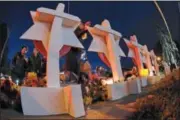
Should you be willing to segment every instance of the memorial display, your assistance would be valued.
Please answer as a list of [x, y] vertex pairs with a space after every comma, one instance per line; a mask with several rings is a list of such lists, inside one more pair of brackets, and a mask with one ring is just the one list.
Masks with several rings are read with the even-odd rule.
[[[113, 84], [108, 84], [108, 98], [112, 100], [118, 99], [128, 95], [129, 93], [128, 94], [127, 82], [122, 81], [124, 80], [120, 60], [120, 56], [125, 56], [124, 52], [123, 52], [119, 46], [119, 42], [121, 35], [120, 33], [112, 29], [110, 24], [108, 20], [104, 20], [101, 24], [102, 25], [96, 25], [93, 27], [88, 27], [88, 31], [89, 31], [93, 38], [93, 40], [88, 50], [89, 51], [91, 51], [101, 53], [101, 57], [100, 57], [102, 60], [102, 56], [104, 57], [103, 62], [108, 63], [108, 64], [112, 71], [114, 84], [112, 81]], [[120, 83], [114, 83], [118, 81], [120, 81]], [[102, 54], [103, 52], [103, 55]]]
[[[146, 83], [150, 84], [154, 84], [159, 81], [159, 76], [158, 76], [153, 72], [153, 68], [151, 60], [151, 57], [150, 57], [152, 53], [149, 52], [147, 47], [145, 44], [143, 47], [143, 51], [142, 51], [145, 58], [145, 63], [148, 69], [149, 73], [146, 77], [147, 77], [147, 81], [149, 81]], [[157, 67], [157, 64], [156, 58], [155, 60], [153, 62], [156, 62], [155, 64], [156, 64], [156, 66]], [[157, 69], [156, 67], [156, 72], [157, 71], [158, 67]]]
[[147, 85], [146, 83], [147, 79], [146, 77], [140, 76], [141, 71], [144, 70], [143, 63], [143, 56], [141, 55], [142, 49], [142, 45], [139, 44], [135, 35], [134, 35], [130, 37], [130, 41], [125, 38], [124, 39], [124, 40], [128, 47], [129, 48], [128, 57], [131, 57], [138, 70], [138, 75], [136, 79], [135, 78], [136, 82], [132, 81], [132, 82], [129, 81], [130, 86], [134, 86], [134, 90], [131, 91], [137, 91], [137, 93], [141, 92], [141, 86], [143, 86], [143, 87]]
[[[121, 34], [118, 32], [112, 29], [110, 24], [108, 20], [104, 20], [101, 25], [96, 25], [93, 27], [89, 27], [88, 30], [92, 36], [93, 38], [93, 40], [88, 50], [89, 51], [97, 52], [99, 53], [103, 53], [105, 58], [106, 59], [102, 61], [111, 65], [109, 66], [112, 70], [113, 78], [114, 81], [117, 81], [123, 79], [123, 77], [120, 60], [120, 56], [125, 56], [124, 52], [122, 50], [119, 45], [119, 41], [121, 37]], [[99, 46], [100, 45], [102, 46]]]
[[[73, 9], [70, 9], [70, 2], [47, 4], [42, 4], [39, 2], [26, 9], [16, 9], [17, 6], [13, 8], [16, 14], [21, 10], [25, 10], [19, 15], [23, 18], [17, 17], [18, 22], [15, 22], [16, 19], [10, 19], [6, 21], [8, 26], [11, 21], [13, 25], [13, 30], [18, 26], [18, 30], [19, 34], [8, 29], [10, 34], [10, 42], [8, 47], [5, 45], [0, 47], [9, 48], [11, 48], [10, 53], [5, 55], [7, 58], [7, 63], [9, 67], [8, 74], [2, 70], [0, 72], [0, 103], [3, 114], [7, 112], [13, 113], [6, 118], [12, 120], [11, 116], [17, 116], [15, 112], [19, 112], [17, 119], [42, 119], [40, 118], [51, 119], [74, 118], [87, 119], [91, 116], [101, 119], [96, 113], [98, 113], [116, 118], [116, 113], [125, 120], [129, 115], [131, 119], [175, 119], [179, 117], [178, 112], [180, 98], [178, 93], [180, 82], [180, 77], [179, 60], [180, 56], [178, 52], [179, 46], [172, 39], [170, 32], [168, 27], [168, 33], [161, 28], [159, 32], [160, 40], [156, 45], [158, 47], [150, 50], [147, 48], [153, 48], [154, 43], [150, 45], [153, 39], [146, 36], [145, 40], [139, 42], [136, 35], [128, 36], [133, 32], [123, 28], [123, 25], [132, 25], [122, 23], [128, 19], [115, 17], [115, 12], [110, 10], [106, 11], [106, 7], [104, 2], [102, 8], [99, 6], [90, 7], [86, 9], [103, 9], [103, 14], [100, 12], [96, 14], [91, 10], [89, 11], [84, 9], [85, 4], [78, 2], [78, 4], [73, 4]], [[162, 12], [156, 2], [154, 2], [159, 11], [162, 16]], [[133, 30], [141, 38], [143, 38], [139, 31]], [[54, 4], [57, 4], [57, 8], [53, 9]], [[118, 112], [123, 110], [123, 115]], [[110, 3], [106, 4], [108, 8]], [[12, 6], [6, 10], [11, 9]], [[41, 7], [43, 5], [47, 7]], [[117, 11], [116, 7], [114, 10]], [[137, 29], [142, 30], [142, 28]]]
[[[62, 56], [59, 56], [59, 52], [63, 47], [64, 45], [72, 47], [84, 48], [76, 37], [74, 33], [75, 28], [79, 25], [81, 20], [77, 17], [63, 12], [65, 7], [64, 4], [59, 3], [56, 10], [41, 7], [37, 9], [35, 18], [33, 15], [32, 17], [34, 21], [34, 25], [24, 33], [21, 37], [21, 39], [26, 39], [38, 41], [42, 41], [43, 45], [47, 52], [47, 88], [37, 88], [21, 87], [21, 99], [23, 111], [24, 115], [51, 115], [68, 113], [73, 116], [76, 117], [84, 116], [85, 115], [81, 89], [80, 85], [70, 85], [64, 88], [60, 86], [59, 73], [59, 58]], [[33, 110], [36, 109], [36, 111]]]

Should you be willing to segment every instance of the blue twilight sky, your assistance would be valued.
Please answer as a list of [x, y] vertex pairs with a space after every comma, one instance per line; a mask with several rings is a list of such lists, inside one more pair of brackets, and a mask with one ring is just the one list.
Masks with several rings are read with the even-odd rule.
[[[149, 50], [153, 49], [154, 45], [158, 40], [157, 31], [156, 33], [157, 28], [157, 24], [164, 27], [164, 23], [160, 16], [160, 15], [155, 6], [153, 2], [112, 2], [108, 1], [100, 2], [91, 1], [85, 2], [80, 2], [71, 1], [69, 9], [71, 14], [78, 16], [83, 21], [91, 21], [93, 25], [101, 23], [105, 18], [109, 20], [113, 29], [118, 31], [122, 33], [123, 37], [129, 38], [130, 35], [136, 34], [140, 44], [147, 44]], [[30, 2], [0, 2], [0, 21], [3, 21], [7, 23], [11, 31], [9, 41], [9, 50], [8, 59], [12, 59], [16, 52], [19, 51], [22, 45], [27, 45], [29, 48], [28, 56], [31, 54], [33, 47], [32, 41], [22, 40], [18, 39], [32, 24], [31, 16], [29, 11], [35, 10], [39, 7], [45, 7], [55, 9], [59, 2], [55, 1], [55, 2], [32, 1]], [[180, 40], [179, 32], [180, 28], [180, 14], [178, 10], [178, 6], [177, 2], [158, 2], [167, 20], [172, 36], [174, 40]], [[88, 52], [87, 54], [90, 62], [94, 67], [97, 65], [104, 65], [99, 59], [96, 53]], [[128, 67], [132, 66], [131, 58], [122, 58], [122, 67]], [[120, 45], [127, 56], [128, 50], [123, 40], [121, 38]], [[83, 44], [87, 50], [91, 42], [91, 37], [83, 43]], [[65, 11], [66, 12], [68, 11], [67, 2], [62, 2], [66, 4]]]

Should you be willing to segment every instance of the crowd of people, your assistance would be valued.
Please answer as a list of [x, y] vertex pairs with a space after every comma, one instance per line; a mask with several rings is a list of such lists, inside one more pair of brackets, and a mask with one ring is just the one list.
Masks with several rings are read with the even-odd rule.
[[36, 48], [33, 49], [32, 55], [28, 58], [27, 59], [26, 55], [28, 51], [28, 47], [26, 46], [22, 46], [22, 47], [19, 53], [18, 51], [14, 57], [13, 56], [12, 62], [12, 66], [11, 75], [13, 82], [17, 83], [16, 82], [16, 80], [20, 80], [19, 81], [20, 86], [22, 84], [24, 79], [27, 75], [28, 72], [32, 72], [36, 73], [38, 77], [42, 77], [45, 73], [46, 65], [46, 60], [45, 58], [41, 58], [40, 54]]

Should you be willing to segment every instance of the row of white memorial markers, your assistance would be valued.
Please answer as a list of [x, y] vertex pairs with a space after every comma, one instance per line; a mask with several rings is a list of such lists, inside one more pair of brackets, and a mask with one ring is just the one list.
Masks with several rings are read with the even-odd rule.
[[[64, 13], [64, 4], [59, 3], [56, 10], [41, 7], [36, 10], [38, 11], [31, 11], [31, 15], [34, 23], [21, 37], [21, 39], [25, 39], [38, 41], [42, 41], [43, 44], [47, 52], [47, 88], [43, 88], [21, 87], [21, 99], [23, 111], [24, 115], [54, 115], [67, 113], [74, 117], [80, 117], [85, 115], [84, 106], [83, 102], [81, 89], [80, 85], [70, 85], [66, 87], [61, 87], [59, 79], [59, 56], [59, 52], [64, 45], [73, 47], [84, 48], [75, 35], [73, 31], [77, 28], [81, 21], [77, 16], [69, 15], [71, 14]], [[120, 33], [112, 29], [108, 20], [104, 20], [101, 25], [96, 25], [93, 27], [88, 27], [88, 30], [92, 36], [93, 40], [89, 48], [89, 51], [99, 52], [103, 53], [109, 62], [112, 70], [113, 76], [113, 83], [108, 85], [108, 97], [112, 100], [118, 99], [131, 94], [136, 94], [141, 92], [141, 85], [146, 87], [147, 83], [147, 76], [142, 74], [142, 78], [137, 78], [133, 80], [124, 81], [120, 61], [120, 57], [125, 55], [119, 46], [119, 42], [121, 37]], [[129, 48], [129, 52], [128, 57], [132, 57], [138, 67], [139, 74], [145, 71], [142, 64], [144, 56], [144, 61], [147, 65], [151, 76], [152, 74], [152, 67], [150, 57], [152, 58], [155, 69], [158, 74], [158, 69], [155, 55], [153, 51], [149, 52], [147, 46], [143, 46], [138, 43], [136, 37], [132, 36], [130, 41], [125, 39], [125, 41]], [[119, 80], [121, 81], [118, 83], [114, 83]]]

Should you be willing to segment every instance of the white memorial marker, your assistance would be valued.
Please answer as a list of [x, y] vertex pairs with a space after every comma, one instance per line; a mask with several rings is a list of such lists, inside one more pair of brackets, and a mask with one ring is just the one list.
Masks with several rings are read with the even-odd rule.
[[137, 60], [137, 62], [140, 62], [136, 64], [138, 64], [137, 68], [138, 66], [138, 69], [139, 73], [142, 68], [143, 70], [143, 62], [144, 60], [142, 55], [141, 54], [143, 46], [142, 45], [138, 43], [136, 36], [135, 35], [131, 37], [135, 38], [134, 39], [129, 41], [129, 39], [128, 41], [125, 37], [124, 40], [127, 45], [132, 45], [132, 47], [129, 47], [128, 57], [129, 57], [133, 58]]
[[150, 74], [148, 75], [153, 76], [152, 63], [151, 65], [150, 52], [149, 52], [147, 47], [145, 44], [143, 47], [143, 51], [142, 51], [145, 58], [145, 62], [144, 63], [146, 64]]
[[121, 80], [123, 77], [120, 61], [120, 56], [125, 56], [124, 52], [122, 50], [119, 45], [119, 42], [120, 38], [122, 35], [118, 32], [112, 29], [111, 28], [110, 24], [108, 20], [104, 20], [101, 25], [96, 25], [93, 27], [88, 27], [88, 30], [91, 34], [93, 38], [93, 40], [88, 50], [88, 51], [99, 52], [104, 53], [108, 60], [109, 60], [111, 67], [113, 75], [113, 79], [114, 81]]
[[[130, 41], [124, 38], [124, 40], [128, 47], [129, 48], [128, 57], [132, 57], [136, 62], [138, 69], [139, 74], [140, 72], [143, 68], [143, 63], [144, 59], [142, 55], [142, 50], [143, 46], [138, 43], [137, 38], [134, 34], [132, 37], [131, 35], [131, 39]], [[130, 94], [131, 93], [140, 93], [141, 91], [141, 86], [144, 87], [147, 85], [147, 78], [145, 77], [142, 78], [141, 76], [140, 80], [138, 79], [132, 81], [128, 81], [129, 83]]]
[[154, 66], [155, 71], [158, 76], [159, 74], [159, 67], [157, 62], [157, 58], [153, 50], [150, 51], [150, 56], [152, 60], [152, 63]]
[[[120, 56], [125, 56], [124, 52], [122, 50], [119, 45], [119, 42], [121, 35], [119, 32], [112, 30], [110, 24], [108, 20], [104, 20], [101, 25], [96, 25], [93, 27], [88, 27], [88, 30], [91, 34], [93, 38], [93, 40], [88, 50], [89, 51], [104, 53], [110, 64], [112, 70], [114, 82], [121, 80], [124, 78], [122, 72], [120, 61]], [[128, 89], [127, 82], [123, 81], [119, 82], [121, 83], [115, 83], [111, 82], [113, 84], [108, 84], [107, 88], [108, 94], [108, 99], [112, 100], [116, 100], [128, 95], [129, 94]]]
[[152, 49], [149, 53], [150, 55], [152, 67], [152, 71], [153, 71], [157, 74], [154, 76], [149, 77], [155, 81], [150, 80], [153, 81], [149, 84], [154, 84], [160, 80], [161, 80], [161, 77], [163, 76], [160, 76], [159, 71], [159, 66], [157, 62], [157, 58], [153, 50]]
[[[70, 46], [81, 48], [83, 48], [83, 47], [74, 33], [75, 28], [80, 24], [80, 20], [78, 17], [70, 15], [71, 14], [64, 13], [64, 6], [63, 4], [59, 4], [56, 10], [54, 10], [46, 8], [38, 8], [37, 11], [39, 14], [36, 19], [37, 19], [37, 23], [34, 19], [35, 24], [22, 36], [21, 35], [21, 39], [42, 40], [43, 44], [48, 51], [46, 52], [48, 53], [47, 60], [47, 83], [48, 87], [55, 87], [59, 88], [60, 87], [59, 74], [59, 52], [61, 48], [65, 45]], [[51, 25], [51, 29], [50, 31], [50, 27]]]
[[85, 115], [81, 89], [80, 85], [70, 85], [66, 87], [60, 87], [59, 72], [59, 52], [64, 45], [81, 48], [84, 48], [74, 33], [75, 28], [80, 24], [80, 20], [78, 17], [65, 13], [64, 12], [64, 4], [59, 4], [56, 10], [45, 8], [38, 8], [36, 12], [31, 12], [32, 20], [33, 18], [34, 25], [29, 28], [21, 37], [21, 39], [25, 39], [41, 41], [47, 51], [47, 88], [21, 87], [21, 99], [23, 111], [24, 115], [54, 115], [68, 113], [72, 116], [76, 117], [80, 117]]

